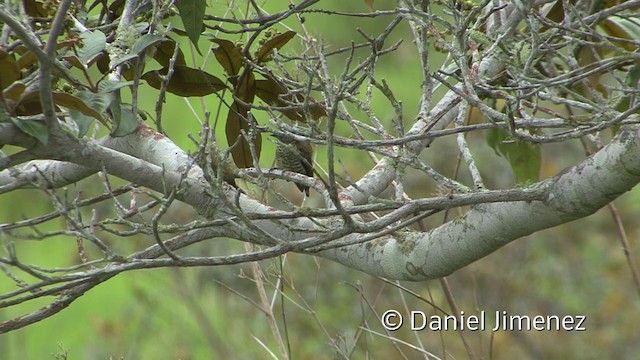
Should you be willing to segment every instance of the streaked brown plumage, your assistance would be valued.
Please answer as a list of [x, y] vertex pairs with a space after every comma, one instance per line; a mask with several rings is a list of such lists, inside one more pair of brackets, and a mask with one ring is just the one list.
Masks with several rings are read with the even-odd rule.
[[[282, 137], [273, 135], [277, 138], [276, 145], [276, 167], [283, 170], [294, 172], [308, 176], [313, 178], [313, 148], [310, 142], [301, 142], [290, 139], [286, 139]], [[306, 196], [309, 196], [309, 187], [301, 184], [296, 183], [297, 188], [306, 194]]]

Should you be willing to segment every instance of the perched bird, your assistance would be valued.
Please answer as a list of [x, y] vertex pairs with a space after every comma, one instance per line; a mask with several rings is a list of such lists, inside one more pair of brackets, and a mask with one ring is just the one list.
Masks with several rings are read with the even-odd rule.
[[[308, 176], [313, 178], [313, 148], [311, 143], [307, 142], [301, 142], [290, 138], [275, 134], [272, 135], [276, 138], [276, 149], [275, 164], [278, 169], [294, 172]], [[309, 187], [298, 183], [296, 185], [300, 191], [304, 192], [306, 196], [309, 196]]]

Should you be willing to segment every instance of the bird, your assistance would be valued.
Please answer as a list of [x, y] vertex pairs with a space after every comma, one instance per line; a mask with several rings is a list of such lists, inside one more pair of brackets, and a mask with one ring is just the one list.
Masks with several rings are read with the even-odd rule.
[[[278, 134], [272, 134], [276, 139], [276, 145], [275, 164], [278, 169], [289, 171], [312, 177], [313, 177], [313, 147], [310, 142], [300, 141]], [[302, 184], [296, 183], [297, 188], [308, 197], [309, 195], [309, 187]]]

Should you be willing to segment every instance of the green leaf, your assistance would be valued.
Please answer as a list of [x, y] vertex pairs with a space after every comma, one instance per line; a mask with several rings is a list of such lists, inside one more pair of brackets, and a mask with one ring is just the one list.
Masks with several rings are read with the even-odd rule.
[[83, 90], [72, 95], [63, 93], [54, 93], [54, 99], [58, 105], [64, 106], [70, 109], [77, 110], [88, 116], [98, 119], [102, 123], [106, 125], [108, 124], [103, 115], [111, 103], [113, 99], [112, 95], [107, 93], [94, 93], [89, 91]]
[[[238, 168], [246, 168], [254, 166], [251, 150], [251, 146], [242, 134], [242, 131], [248, 133], [250, 129], [246, 119], [249, 114], [248, 108], [241, 104], [235, 101], [229, 109], [226, 121], [225, 132], [229, 146], [231, 147], [231, 152], [234, 162]], [[261, 134], [258, 133], [253, 143], [258, 157], [260, 156], [262, 141]]]
[[120, 89], [126, 87], [134, 85], [134, 81], [120, 81], [102, 80], [98, 85], [98, 89], [100, 93], [109, 93]]
[[155, 34], [145, 34], [136, 40], [136, 41], [132, 47], [130, 53], [137, 55], [141, 54], [142, 52], [150, 47], [163, 41], [165, 37]]
[[16, 114], [14, 115], [24, 116], [40, 114], [42, 113], [42, 109], [39, 92], [36, 88], [24, 94], [19, 98], [19, 100], [12, 111]]
[[[112, 65], [111, 68], [112, 69], [126, 62], [137, 59], [139, 55], [131, 53], [117, 59], [110, 65]], [[123, 68], [123, 71], [127, 70]], [[126, 67], [128, 68], [130, 65]]]
[[11, 120], [15, 126], [25, 133], [37, 139], [41, 144], [47, 145], [48, 139], [49, 134], [48, 129], [44, 123], [39, 121], [31, 120], [22, 120], [15, 118], [11, 118]]
[[[23, 69], [36, 63], [37, 61], [36, 55], [24, 48], [24, 51], [21, 51], [20, 47], [16, 47], [16, 53], [19, 53], [21, 56], [17, 61], [19, 69]], [[76, 45], [78, 41], [77, 39], [71, 39], [67, 40], [63, 40], [57, 43], [56, 44], [56, 49], [59, 50], [68, 47]]]
[[626, 77], [625, 81], [627, 85], [635, 89], [636, 89], [640, 88], [640, 61], [636, 61], [635, 63], [630, 69]]
[[497, 154], [506, 158], [510, 164], [518, 182], [522, 184], [536, 182], [539, 180], [539, 176], [541, 164], [541, 151], [539, 145], [515, 139], [509, 137], [507, 133], [501, 129], [493, 128], [488, 131], [487, 136], [487, 144], [492, 147]]
[[[603, 28], [606, 34], [614, 38], [618, 38], [626, 40], [636, 40], [640, 38], [640, 25], [635, 21], [619, 16], [610, 16], [603, 21]], [[613, 42], [619, 44], [618, 46], [622, 47], [629, 51], [633, 51], [637, 49], [637, 45], [626, 42], [616, 42], [614, 39]]]
[[111, 103], [113, 99], [112, 94], [102, 93], [94, 93], [89, 91], [84, 90], [73, 94], [80, 99], [88, 106], [96, 111], [100, 113], [104, 113]]
[[11, 121], [11, 118], [7, 112], [1, 107], [0, 108], [0, 123], [7, 123]]
[[288, 43], [296, 34], [294, 31], [289, 31], [277, 35], [266, 42], [260, 48], [257, 52], [256, 58], [256, 62], [259, 64], [263, 62], [271, 57], [274, 49], [279, 49]]
[[18, 67], [17, 62], [14, 57], [10, 54], [0, 49], [0, 91], [8, 87], [14, 82], [20, 79], [21, 75]]
[[26, 89], [26, 85], [21, 82], [14, 82], [14, 83], [2, 91], [2, 97], [6, 100], [11, 100], [15, 102], [17, 102]]
[[76, 124], [78, 128], [78, 137], [80, 138], [84, 137], [91, 128], [91, 127], [95, 121], [95, 118], [84, 114], [78, 110], [73, 109], [69, 109], [69, 113], [71, 118]]
[[106, 38], [105, 34], [100, 31], [96, 30], [97, 31], [83, 32], [80, 36], [83, 40], [84, 46], [78, 50], [78, 54], [80, 59], [83, 64], [87, 64], [95, 57], [101, 53], [105, 49], [106, 45]]
[[[170, 64], [171, 59], [175, 50], [176, 42], [170, 39], [165, 39], [158, 46], [154, 55], [154, 59], [164, 68], [168, 68]], [[186, 65], [185, 57], [182, 51], [178, 47], [178, 54], [176, 60], [175, 65], [179, 65], [184, 66]]]
[[112, 136], [117, 137], [125, 136], [133, 132], [137, 128], [138, 124], [138, 119], [130, 105], [121, 105], [120, 108], [120, 116], [113, 118], [119, 120], [117, 124], [116, 123], [113, 130], [111, 133]]
[[187, 32], [189, 38], [194, 45], [199, 54], [200, 52], [198, 45], [198, 40], [202, 31], [203, 22], [205, 13], [206, 4], [206, 0], [181, 0], [177, 2], [177, 7], [186, 32]]
[[[226, 88], [225, 83], [218, 78], [202, 70], [183, 66], [175, 66], [173, 74], [169, 80], [166, 88], [168, 92], [176, 95], [185, 97], [196, 96], [205, 96]], [[162, 77], [168, 74], [168, 69], [156, 70], [145, 73], [141, 78], [146, 81], [148, 84], [156, 89], [161, 89]]]
[[47, 10], [45, 9], [42, 1], [30, 0], [24, 0], [23, 3], [25, 13], [31, 17], [38, 17], [45, 18], [49, 16]]
[[68, 107], [71, 118], [78, 125], [78, 136], [83, 137], [90, 129], [96, 119], [106, 126], [108, 126], [107, 121], [103, 115], [111, 102], [113, 97], [109, 94], [98, 94], [87, 91], [80, 91], [73, 95], [62, 93], [54, 93], [54, 99], [58, 105]]
[[229, 76], [237, 75], [243, 64], [243, 55], [241, 49], [237, 47], [234, 43], [228, 40], [220, 39], [212, 39], [210, 40], [220, 46], [213, 50], [215, 56], [217, 60]]
[[[301, 93], [292, 94], [284, 84], [269, 76], [267, 79], [262, 79], [256, 80], [256, 89], [255, 94], [267, 104], [276, 107], [282, 107], [282, 108], [298, 106], [300, 108], [295, 108], [284, 110], [278, 110], [289, 119], [306, 123], [306, 118], [302, 108], [304, 105], [304, 97]], [[323, 116], [326, 116], [326, 112], [321, 104], [317, 102], [313, 99], [309, 98], [308, 110], [312, 118], [316, 120]]]
[[102, 115], [104, 110], [100, 106], [97, 110], [88, 105], [82, 98], [88, 99], [88, 95], [80, 94], [81, 97], [65, 93], [54, 93], [53, 95], [56, 105], [62, 106], [67, 108], [71, 110], [76, 110], [86, 115], [94, 118], [105, 124], [107, 123]]

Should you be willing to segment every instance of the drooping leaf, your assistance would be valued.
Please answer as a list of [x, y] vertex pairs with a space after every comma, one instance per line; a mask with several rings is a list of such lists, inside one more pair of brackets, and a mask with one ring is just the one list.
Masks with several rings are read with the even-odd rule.
[[30, 120], [23, 120], [11, 117], [11, 120], [15, 126], [25, 133], [37, 139], [41, 144], [47, 145], [48, 141], [49, 133], [48, 129], [44, 123], [40, 121]]
[[102, 80], [98, 85], [98, 91], [101, 93], [107, 93], [115, 91], [125, 87], [132, 86], [134, 83], [134, 81], [120, 81]]
[[[299, 107], [285, 110], [280, 110], [283, 115], [292, 120], [302, 122], [307, 122], [302, 108], [304, 105], [304, 96], [299, 93], [295, 95], [291, 94], [285, 85], [270, 77], [266, 79], [262, 79], [256, 80], [256, 95], [266, 103], [271, 106], [284, 108], [289, 107]], [[316, 120], [323, 116], [327, 116], [323, 106], [312, 99], [309, 99], [308, 110], [312, 118]]]
[[[111, 63], [111, 68], [114, 68], [130, 61], [135, 60], [138, 58], [138, 54], [136, 54], [131, 53], [117, 59]], [[126, 65], [123, 69], [123, 71], [130, 68], [134, 68], [133, 67], [130, 63], [129, 65]]]
[[155, 34], [145, 34], [136, 40], [130, 51], [131, 54], [138, 55], [152, 46], [158, 44], [164, 40], [163, 36]]
[[96, 119], [105, 125], [107, 125], [107, 121], [103, 115], [113, 99], [112, 95], [107, 93], [95, 93], [84, 90], [75, 93], [73, 95], [65, 93], [54, 93], [53, 96], [56, 104], [71, 109], [76, 110], [87, 116], [89, 116]]
[[1, 107], [0, 108], [0, 123], [7, 123], [11, 121], [9, 114]]
[[[170, 61], [173, 56], [175, 50], [176, 42], [170, 39], [164, 39], [158, 46], [155, 53], [154, 58], [163, 68], [168, 68], [170, 64]], [[186, 64], [185, 58], [183, 52], [178, 47], [178, 54], [176, 60], [175, 65], [185, 66]]]
[[280, 49], [290, 41], [296, 34], [294, 31], [289, 31], [282, 33], [275, 36], [263, 44], [257, 52], [256, 57], [256, 63], [260, 64], [271, 57], [274, 49]]
[[10, 100], [14, 102], [17, 102], [20, 98], [23, 93], [26, 89], [26, 87], [23, 83], [19, 82], [15, 82], [7, 88], [2, 92], [2, 97], [6, 100]]
[[125, 1], [126, 0], [116, 0], [108, 7], [109, 11], [114, 17], [114, 19], [119, 17], [122, 13], [124, 9]]
[[20, 79], [21, 76], [17, 62], [13, 56], [7, 52], [0, 50], [0, 90], [3, 90], [16, 81]]
[[[619, 38], [625, 40], [632, 40], [632, 41], [640, 39], [640, 24], [636, 21], [631, 20], [620, 16], [610, 16], [603, 21], [603, 28], [606, 34], [614, 38]], [[635, 44], [627, 42], [617, 42], [613, 39], [612, 39], [615, 44], [629, 51], [633, 51], [637, 49]]]
[[[32, 52], [25, 48], [18, 51], [18, 47], [15, 52], [21, 55], [18, 60], [18, 68], [23, 69], [37, 62], [37, 58]], [[77, 39], [69, 39], [67, 40], [62, 40], [56, 44], [56, 49], [59, 50], [63, 48], [71, 46], [79, 42]]]
[[[168, 92], [184, 97], [197, 96], [205, 96], [226, 88], [225, 83], [218, 78], [202, 70], [183, 66], [175, 66], [173, 74], [169, 80], [166, 88]], [[161, 70], [156, 70], [145, 73], [142, 77], [149, 85], [157, 89], [161, 89], [162, 77], [168, 73], [168, 69], [165, 68]]]
[[39, 92], [37, 90], [33, 90], [23, 94], [20, 98], [15, 106], [14, 111], [15, 114], [21, 116], [26, 116], [40, 114], [42, 113], [42, 109]]
[[112, 136], [117, 137], [125, 136], [133, 132], [137, 128], [138, 124], [138, 118], [130, 105], [120, 105], [120, 116], [116, 117], [114, 115], [114, 119], [118, 118], [118, 122], [115, 124], [111, 134]]
[[[253, 158], [251, 151], [251, 146], [247, 140], [242, 134], [242, 131], [249, 135], [250, 127], [246, 117], [250, 115], [246, 106], [234, 101], [229, 109], [228, 115], [226, 121], [225, 131], [228, 143], [231, 148], [232, 157], [234, 162], [238, 168], [254, 167]], [[259, 132], [253, 141], [256, 153], [259, 158], [261, 152], [262, 138]]]
[[626, 78], [625, 83], [629, 86], [635, 89], [636, 89], [640, 88], [640, 61], [636, 61], [634, 65], [630, 68]]
[[[562, 0], [556, 0], [551, 2], [547, 2], [540, 7], [540, 14], [545, 17], [549, 20], [556, 23], [561, 23], [564, 18], [565, 11], [564, 10], [564, 5]], [[542, 29], [543, 31], [546, 27]]]
[[252, 71], [247, 71], [238, 79], [241, 83], [237, 83], [236, 86], [237, 90], [234, 91], [234, 95], [241, 99], [244, 103], [251, 104], [255, 98], [256, 88], [256, 80], [254, 75]]
[[104, 51], [97, 57], [96, 62], [97, 67], [100, 72], [100, 73], [104, 75], [110, 71], [110, 67], [109, 66], [110, 60], [106, 51]]
[[24, 0], [23, 3], [25, 13], [31, 17], [40, 18], [45, 18], [50, 17], [43, 5], [43, 1], [29, 0]]
[[91, 128], [95, 121], [95, 118], [91, 116], [88, 116], [77, 110], [73, 109], [69, 109], [69, 113], [71, 118], [76, 124], [78, 128], [78, 137], [81, 138], [85, 136]]
[[202, 31], [206, 5], [206, 0], [181, 0], [177, 2], [177, 7], [182, 21], [189, 38], [194, 45], [197, 51], [200, 53], [198, 46], [198, 40]]
[[229, 76], [237, 75], [239, 72], [243, 64], [243, 55], [241, 50], [232, 42], [228, 40], [220, 39], [211, 39], [211, 41], [219, 45], [218, 47], [213, 50], [215, 56], [217, 60]]
[[492, 147], [497, 154], [506, 158], [509, 162], [518, 182], [522, 184], [527, 183], [538, 182], [541, 165], [541, 151], [539, 145], [517, 139], [509, 138], [508, 134], [503, 130], [498, 128], [493, 128], [488, 131], [487, 136], [487, 144]]
[[63, 59], [68, 62], [74, 67], [80, 69], [84, 69], [86, 68], [86, 64], [82, 63], [80, 59], [76, 56], [75, 55], [71, 55], [69, 56], [65, 56]]
[[[247, 138], [240, 133], [250, 134], [250, 126], [249, 121], [252, 117], [250, 111], [250, 104], [252, 104], [255, 97], [256, 87], [255, 78], [252, 71], [245, 71], [238, 80], [233, 91], [234, 101], [229, 109], [225, 130], [229, 146], [232, 147], [232, 157], [236, 165], [240, 168], [252, 167], [254, 165], [251, 150], [251, 146]], [[257, 133], [255, 138], [252, 139], [256, 153], [259, 157], [262, 141], [261, 134]]]
[[[109, 72], [114, 68], [128, 61], [135, 59], [138, 55], [130, 54], [125, 56], [118, 59], [114, 62], [113, 67], [110, 67], [110, 60], [107, 53], [104, 50], [96, 59], [96, 64], [100, 73], [105, 74]], [[130, 81], [134, 78], [135, 74], [135, 67], [127, 65], [122, 67], [122, 75], [126, 80]]]
[[[637, 60], [629, 69], [626, 75], [625, 80], [625, 84], [632, 89], [640, 89], [640, 60]], [[632, 97], [622, 93], [620, 100], [615, 104], [615, 110], [620, 112], [624, 112], [628, 110], [631, 103]], [[614, 126], [614, 131], [617, 132], [618, 128]]]
[[106, 38], [105, 34], [100, 31], [96, 30], [95, 31], [83, 32], [80, 36], [83, 40], [84, 46], [78, 50], [78, 55], [81, 62], [86, 65], [97, 56], [105, 49], [106, 45]]

